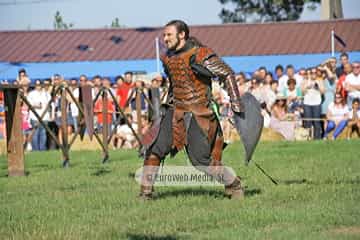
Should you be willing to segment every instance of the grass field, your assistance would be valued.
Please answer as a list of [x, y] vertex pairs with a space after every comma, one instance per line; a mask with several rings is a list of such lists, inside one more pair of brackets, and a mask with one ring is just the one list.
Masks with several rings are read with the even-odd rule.
[[[360, 239], [360, 141], [324, 141], [293, 143], [284, 142], [270, 143], [260, 143], [253, 159], [278, 180], [280, 184], [276, 186], [265, 177], [252, 165], [245, 167], [242, 158], [243, 153], [240, 143], [235, 143], [226, 149], [223, 157], [226, 164], [234, 168], [244, 179], [246, 186], [246, 198], [242, 201], [234, 201], [223, 197], [223, 189], [219, 187], [157, 187], [160, 196], [157, 200], [144, 202], [136, 199], [139, 188], [133, 177], [134, 171], [142, 165], [135, 151], [112, 151], [110, 162], [104, 165], [100, 163], [101, 153], [96, 151], [82, 151], [72, 152], [71, 167], [67, 169], [60, 168], [60, 152], [31, 153], [26, 155], [26, 177], [7, 178], [6, 160], [4, 156], [0, 157], [0, 239], [168, 239]], [[167, 159], [165, 165], [182, 165], [187, 163], [184, 154], [180, 153], [173, 159]]]

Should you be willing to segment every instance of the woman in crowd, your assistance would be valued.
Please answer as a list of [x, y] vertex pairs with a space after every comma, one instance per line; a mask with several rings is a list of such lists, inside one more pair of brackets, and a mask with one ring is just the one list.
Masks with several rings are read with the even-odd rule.
[[336, 71], [336, 59], [332, 58], [330, 58], [323, 64], [318, 67], [318, 69], [323, 73], [324, 79], [323, 77], [325, 91], [322, 96], [323, 100], [322, 105], [322, 116], [324, 116], [327, 114], [329, 105], [334, 102], [334, 98], [336, 90], [337, 78], [335, 71]]
[[304, 115], [305, 119], [304, 126], [306, 128], [311, 128], [311, 126], [314, 126], [314, 139], [321, 139], [321, 123], [320, 119], [321, 111], [321, 100], [322, 102], [321, 96], [325, 91], [323, 81], [318, 79], [317, 68], [311, 68], [311, 74], [309, 78], [304, 79], [301, 85], [301, 89], [304, 96], [303, 104], [304, 110]]
[[263, 99], [266, 105], [267, 106], [265, 106], [268, 111], [271, 111], [271, 107], [274, 103], [276, 99], [276, 95], [274, 91], [272, 90], [271, 85], [273, 81], [273, 77], [271, 73], [269, 71], [265, 76], [264, 83], [261, 87], [262, 95], [263, 95]]
[[240, 72], [236, 77], [236, 79], [238, 86], [240, 94], [241, 95], [242, 95], [246, 92], [248, 91], [248, 86], [246, 81], [246, 77], [244, 73], [242, 72]]
[[290, 113], [287, 112], [286, 97], [281, 94], [277, 94], [276, 100], [272, 108], [271, 115], [270, 124], [270, 128], [271, 128], [283, 135], [286, 140], [293, 140], [294, 138], [295, 126], [295, 122], [291, 120], [295, 119], [294, 118], [294, 115]]
[[326, 129], [325, 127], [324, 139], [326, 139], [329, 133], [333, 130], [334, 130], [333, 136], [332, 139], [336, 139], [346, 127], [348, 119], [348, 109], [343, 98], [340, 93], [336, 93], [338, 94], [335, 94], [335, 99], [328, 107], [327, 116]]

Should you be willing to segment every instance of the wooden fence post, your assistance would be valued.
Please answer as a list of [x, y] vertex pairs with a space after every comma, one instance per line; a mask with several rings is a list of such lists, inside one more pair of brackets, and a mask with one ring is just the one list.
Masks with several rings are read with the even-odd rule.
[[8, 176], [25, 176], [24, 159], [24, 151], [23, 140], [22, 125], [21, 104], [21, 100], [19, 92], [19, 87], [13, 86], [9, 86], [4, 89], [4, 101], [6, 109], [6, 123], [7, 147], [8, 169]]

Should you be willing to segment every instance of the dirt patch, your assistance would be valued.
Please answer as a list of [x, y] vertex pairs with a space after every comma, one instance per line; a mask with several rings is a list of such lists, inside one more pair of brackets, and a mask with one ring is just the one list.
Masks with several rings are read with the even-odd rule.
[[342, 226], [344, 227], [340, 227], [329, 230], [330, 233], [334, 234], [338, 234], [355, 235], [359, 235], [360, 237], [360, 226], [356, 226], [348, 227]]

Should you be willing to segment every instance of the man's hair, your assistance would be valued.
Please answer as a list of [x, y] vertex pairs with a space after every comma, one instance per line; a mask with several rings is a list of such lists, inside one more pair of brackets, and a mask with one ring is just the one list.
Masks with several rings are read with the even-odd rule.
[[185, 34], [185, 39], [186, 41], [189, 37], [189, 30], [188, 26], [184, 21], [180, 20], [173, 20], [169, 22], [164, 26], [168, 27], [166, 26], [175, 26], [177, 31], [177, 33], [179, 33], [184, 32]]
[[18, 72], [18, 74], [23, 73], [27, 74], [26, 73], [26, 70], [23, 68], [21, 68]]
[[277, 71], [279, 68], [282, 72], [284, 70], [282, 65], [278, 65], [275, 67], [275, 71]]
[[294, 66], [290, 64], [286, 66], [286, 69], [294, 69]]
[[349, 58], [348, 54], [346, 52], [342, 52], [340, 56], [340, 58], [344, 57]]
[[119, 79], [124, 80], [124, 78], [120, 75], [119, 75], [115, 77], [115, 80], [118, 81]]
[[261, 68], [260, 66], [258, 70], [260, 71], [263, 70], [266, 72], [267, 72], [267, 70], [265, 66], [261, 66]]
[[355, 98], [354, 100], [353, 98], [352, 104], [353, 104], [357, 102], [359, 105], [360, 103], [360, 99], [359, 98]]
[[131, 74], [129, 75], [133, 76], [133, 72], [129, 71], [125, 72], [124, 75], [126, 75]]

